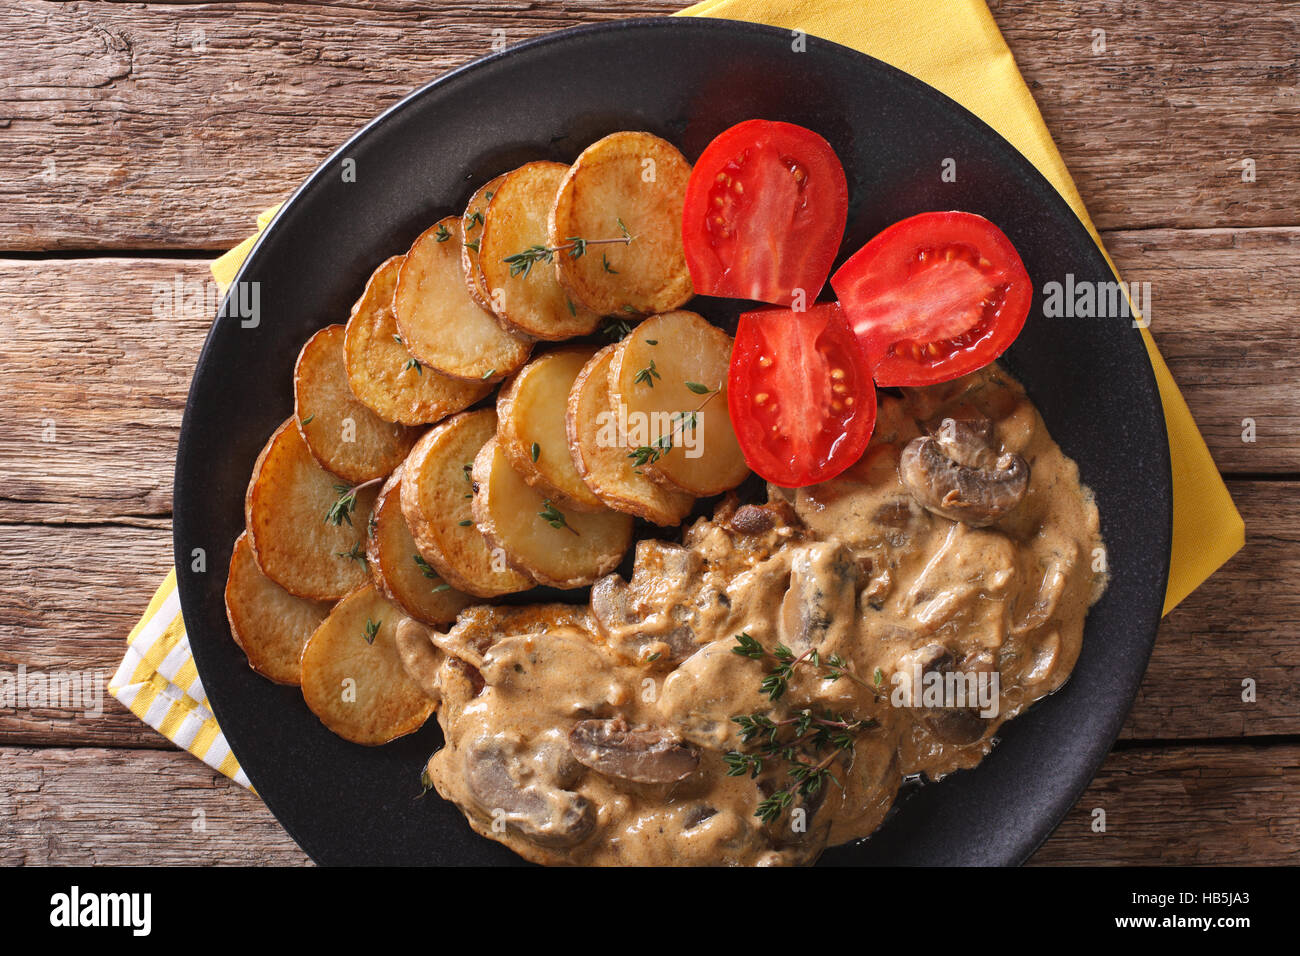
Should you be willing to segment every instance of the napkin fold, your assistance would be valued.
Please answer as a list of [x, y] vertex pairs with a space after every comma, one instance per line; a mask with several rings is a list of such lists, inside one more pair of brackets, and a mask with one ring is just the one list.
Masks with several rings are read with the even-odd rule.
[[[1074, 210], [1115, 270], [1013, 57], [983, 0], [875, 0], [867, 5], [851, 0], [706, 0], [676, 14], [750, 21], [803, 32], [859, 50], [913, 75], [961, 104], [998, 132], [1035, 165]], [[189, 651], [171, 572], [129, 638], [128, 654], [110, 685], [110, 692], [155, 729], [244, 786], [250, 786], [212, 717]], [[1175, 520], [1164, 612], [1168, 612], [1244, 545], [1244, 526], [1183, 398], [1147, 329], [1140, 330], [1148, 351], [1164, 408], [1172, 462]], [[221, 287], [229, 286], [256, 240], [279, 211], [278, 204], [258, 216], [256, 233], [213, 262], [211, 272]]]

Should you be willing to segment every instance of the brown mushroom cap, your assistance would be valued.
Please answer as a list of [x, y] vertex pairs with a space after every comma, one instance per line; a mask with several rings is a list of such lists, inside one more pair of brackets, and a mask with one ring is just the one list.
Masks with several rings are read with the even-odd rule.
[[575, 725], [569, 735], [569, 744], [574, 757], [582, 764], [605, 775], [641, 783], [672, 783], [689, 776], [698, 766], [699, 754], [696, 749], [668, 732], [653, 728], [631, 730], [622, 718], [581, 720]]
[[910, 441], [901, 454], [898, 468], [900, 478], [914, 498], [929, 511], [972, 527], [983, 527], [993, 523], [1018, 505], [1027, 491], [1030, 474], [1028, 463], [1018, 454], [997, 455], [993, 445], [992, 425], [988, 421], [966, 422], [944, 419], [937, 436], [922, 436]]

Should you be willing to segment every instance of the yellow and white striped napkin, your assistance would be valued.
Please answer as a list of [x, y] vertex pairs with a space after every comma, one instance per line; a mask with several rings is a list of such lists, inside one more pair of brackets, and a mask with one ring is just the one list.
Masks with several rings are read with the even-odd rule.
[[241, 785], [252, 788], [249, 781], [230, 748], [211, 711], [195, 665], [181, 614], [175, 571], [171, 570], [158, 589], [140, 621], [129, 635], [126, 655], [109, 684], [109, 692], [139, 718], [170, 740]]
[[[1100, 246], [1100, 241], [1066, 167], [984, 0], [874, 0], [870, 5], [847, 0], [704, 0], [680, 14], [746, 20], [807, 32], [870, 54], [930, 84], [980, 116], [1033, 162], [1074, 209]], [[210, 713], [192, 659], [178, 607], [174, 571], [155, 595], [139, 625], [132, 632], [127, 656], [110, 686], [112, 693], [152, 727], [239, 783], [250, 786]], [[1185, 402], [1147, 330], [1142, 328], [1164, 406], [1170, 439], [1174, 488], [1174, 532], [1165, 610], [1166, 614], [1244, 544], [1244, 527]], [[229, 285], [260, 234], [279, 211], [277, 205], [258, 216], [256, 233], [212, 263], [212, 274], [223, 288]]]

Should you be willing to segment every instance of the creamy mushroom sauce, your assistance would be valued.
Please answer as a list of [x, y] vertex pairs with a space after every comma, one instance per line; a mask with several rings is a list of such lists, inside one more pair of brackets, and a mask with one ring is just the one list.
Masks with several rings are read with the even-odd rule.
[[[460, 807], [475, 830], [543, 864], [807, 864], [827, 846], [867, 836], [881, 823], [904, 778], [917, 774], [933, 780], [977, 764], [991, 748], [998, 725], [1065, 683], [1079, 654], [1086, 611], [1106, 587], [1096, 504], [1019, 385], [997, 365], [955, 382], [882, 397], [874, 437], [862, 460], [835, 480], [793, 491], [770, 487], [767, 505], [740, 505], [730, 498], [684, 533], [682, 545], [650, 540], [639, 541], [630, 583], [613, 574], [593, 587], [590, 606], [473, 607], [447, 632], [430, 635], [441, 652], [439, 720], [448, 743], [428, 760], [428, 775], [440, 794]], [[911, 439], [938, 430], [944, 418], [992, 421], [993, 453], [1022, 456], [1031, 471], [1027, 491], [1015, 507], [982, 529], [923, 508], [899, 479], [899, 457]], [[724, 753], [743, 748], [733, 716], [763, 711], [780, 720], [808, 707], [875, 723], [858, 733], [853, 751], [831, 766], [836, 783], [801, 801], [801, 833], [788, 813], [765, 825], [754, 814], [759, 801], [786, 782], [785, 765], [770, 761], [761, 776], [727, 776]], [[968, 709], [894, 705], [895, 675], [921, 668], [999, 675], [998, 714], [986, 720]], [[733, 654], [740, 631], [773, 648], [779, 640], [799, 655], [814, 647], [822, 660], [837, 653], [869, 687], [801, 665], [777, 704], [759, 690], [770, 663]]]

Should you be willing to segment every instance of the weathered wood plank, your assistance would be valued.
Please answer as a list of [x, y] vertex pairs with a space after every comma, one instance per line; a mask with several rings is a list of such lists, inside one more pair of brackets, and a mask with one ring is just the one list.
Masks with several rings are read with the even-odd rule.
[[[1154, 749], [1130, 749], [1112, 753], [1080, 801], [1030, 862], [1039, 865], [1269, 865], [1294, 864], [1300, 849], [1300, 820], [1295, 811], [1295, 792], [1300, 783], [1300, 747], [1291, 744], [1219, 746], [1182, 746]], [[1093, 832], [1094, 809], [1104, 809], [1106, 832]]]
[[[1300, 733], [1300, 661], [1295, 653], [1300, 627], [1300, 523], [1300, 484], [1289, 482], [1229, 482], [1230, 489], [1248, 529], [1245, 548], [1163, 620], [1146, 676], [1122, 735], [1129, 739], [1218, 738]], [[1243, 701], [1243, 680], [1254, 680], [1256, 701]]]
[[[125, 750], [0, 748], [0, 865], [234, 864], [299, 865], [309, 862], [256, 797], [183, 753]], [[1125, 750], [1112, 754], [1075, 809], [1032, 860], [1033, 864], [1291, 864], [1300, 850], [1300, 824], [1294, 814], [1294, 794], [1300, 785], [1300, 746], [1194, 746]], [[1106, 810], [1106, 832], [1092, 832], [1093, 810]], [[106, 826], [104, 821], [129, 821], [130, 825]]]
[[308, 859], [255, 795], [184, 753], [90, 748], [76, 749], [39, 749], [1, 748], [0, 753], [0, 865], [304, 865]]
[[[1296, 15], [1294, 4], [1244, 2], [1170, 3], [1159, 0], [990, 0], [989, 4], [1098, 228], [1297, 225], [1300, 185], [1293, 173], [1300, 161], [1300, 116], [1295, 95]], [[1253, 160], [1254, 182], [1243, 182], [1245, 159]]]
[[[6, 210], [0, 249], [219, 249], [240, 240], [256, 212], [287, 195], [322, 159], [371, 118], [421, 83], [489, 51], [496, 35], [512, 43], [579, 23], [673, 12], [678, 0], [566, 0], [558, 3], [498, 2], [467, 7], [452, 0], [403, 4], [357, 1], [346, 5], [233, 3], [190, 5], [19, 0], [0, 9], [0, 130], [0, 207]], [[1036, 0], [1002, 0], [993, 10], [1100, 227], [1294, 225], [1300, 184], [1291, 173], [1300, 158], [1300, 117], [1294, 98], [1294, 11], [1286, 4], [1170, 4], [1157, 1], [1057, 4]], [[1255, 162], [1256, 182], [1242, 183], [1242, 159]], [[1097, 30], [1105, 30], [1106, 51], [1093, 53]]]
[[1229, 473], [1300, 472], [1300, 350], [1295, 345], [1296, 315], [1293, 291], [1300, 287], [1300, 228], [1262, 229], [1154, 230], [1105, 234], [1105, 242], [1126, 282], [1149, 282], [1152, 301], [1151, 330], [1221, 470]]
[[[202, 296], [211, 287], [205, 259], [0, 260], [0, 298], [6, 317], [0, 325], [0, 521], [88, 520], [170, 514], [174, 455], [189, 380], [210, 321]], [[1106, 237], [1126, 280], [1152, 282], [1153, 330], [1221, 469], [1231, 473], [1300, 472], [1300, 357], [1293, 345], [1291, 294], [1300, 283], [1300, 228], [1286, 229], [1119, 232]], [[1255, 422], [1255, 442], [1242, 442], [1245, 419]]]
[[[1300, 483], [1234, 482], [1232, 488], [1249, 528], [1246, 549], [1164, 621], [1150, 667], [1122, 736], [1142, 740], [1228, 738], [1300, 733], [1300, 701], [1293, 689], [1300, 684], [1300, 661], [1293, 652], [1300, 623], [1300, 595], [1293, 583], [1300, 578]], [[169, 530], [102, 524], [89, 526], [0, 525], [0, 632], [0, 670], [14, 671], [21, 663], [34, 670], [102, 670], [106, 682], [122, 658], [125, 637], [165, 573], [170, 557]], [[109, 698], [102, 718], [86, 719], [78, 710], [0, 710], [0, 743], [76, 745], [163, 746], [161, 740]], [[1256, 701], [1242, 701], [1242, 680], [1255, 681]]]
[[205, 291], [216, 296], [206, 260], [77, 259], [73, 260], [0, 260], [0, 299], [6, 315], [0, 326], [0, 520], [88, 519], [125, 515], [164, 515], [170, 513], [172, 477], [179, 428], [192, 372], [215, 310], [205, 305]]

